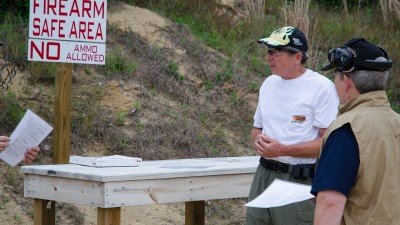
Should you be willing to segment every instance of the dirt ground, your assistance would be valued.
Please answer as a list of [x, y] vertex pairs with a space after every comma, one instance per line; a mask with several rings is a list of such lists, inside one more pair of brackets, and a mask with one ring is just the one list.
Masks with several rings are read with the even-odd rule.
[[[159, 205], [140, 206], [130, 207], [123, 207], [121, 210], [121, 224], [126, 225], [162, 225], [160, 224], [167, 225], [184, 224], [184, 203], [175, 203], [177, 204]], [[93, 207], [79, 206], [78, 208], [84, 213], [85, 217], [85, 225], [97, 225], [97, 209]]]

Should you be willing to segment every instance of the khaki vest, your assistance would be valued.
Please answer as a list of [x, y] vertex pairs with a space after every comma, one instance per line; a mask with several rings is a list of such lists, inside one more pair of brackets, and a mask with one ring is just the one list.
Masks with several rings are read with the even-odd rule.
[[360, 165], [355, 185], [350, 192], [345, 207], [341, 224], [344, 225], [400, 225], [400, 116], [391, 109], [385, 91], [376, 91], [361, 95], [343, 106], [339, 111], [341, 115], [331, 124], [324, 137], [323, 146], [330, 133], [345, 124], [350, 122], [351, 128], [355, 135], [359, 147], [360, 161]]

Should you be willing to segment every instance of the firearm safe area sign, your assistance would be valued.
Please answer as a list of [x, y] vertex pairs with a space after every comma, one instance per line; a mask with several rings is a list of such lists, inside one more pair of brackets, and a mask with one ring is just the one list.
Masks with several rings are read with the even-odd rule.
[[28, 47], [28, 60], [37, 61], [60, 62], [90, 64], [105, 64], [106, 23], [107, 7], [107, 0], [30, 0], [29, 34]]

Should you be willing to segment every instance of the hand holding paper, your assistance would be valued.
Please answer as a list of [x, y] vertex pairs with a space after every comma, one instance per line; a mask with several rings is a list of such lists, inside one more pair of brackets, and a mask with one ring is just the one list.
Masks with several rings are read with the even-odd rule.
[[[15, 166], [20, 162], [24, 160], [24, 162], [29, 163], [35, 158], [39, 150], [38, 146], [43, 140], [51, 131], [53, 128], [43, 120], [35, 114], [32, 111], [28, 110], [12, 134], [10, 138], [10, 142], [8, 142], [8, 147], [5, 140], [2, 144], [5, 146], [4, 151], [0, 152], [0, 158], [7, 162], [11, 166]], [[2, 136], [4, 141], [4, 136]]]
[[31, 147], [33, 148], [29, 149], [28, 150], [25, 154], [25, 158], [23, 159], [23, 163], [27, 164], [31, 164], [36, 157], [40, 150], [40, 148], [38, 147]]
[[4, 150], [9, 144], [10, 138], [6, 136], [0, 136], [0, 152]]

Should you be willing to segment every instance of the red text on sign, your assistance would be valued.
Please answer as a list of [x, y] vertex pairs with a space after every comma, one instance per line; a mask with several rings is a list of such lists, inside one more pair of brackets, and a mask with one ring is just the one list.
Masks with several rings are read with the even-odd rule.
[[[56, 35], [61, 38], [65, 37], [64, 31], [63, 31], [65, 24], [65, 20], [49, 19], [44, 19], [42, 23], [40, 18], [34, 18], [33, 21], [33, 36], [47, 37], [51, 37]], [[56, 33], [52, 33], [56, 31], [58, 32]]]
[[34, 54], [36, 53], [41, 59], [54, 60], [59, 60], [60, 58], [60, 43], [56, 42], [47, 42], [41, 41], [41, 45], [36, 45], [34, 41], [30, 40], [30, 50], [29, 48], [30, 56], [29, 56], [32, 60]]
[[83, 40], [104, 40], [102, 35], [103, 31], [100, 23], [81, 21], [72, 21], [69, 31], [64, 29], [67, 29], [65, 20], [49, 19], [44, 19], [37, 17], [33, 19], [33, 24], [32, 35], [35, 37], [42, 37], [74, 38]]
[[39, 13], [48, 15], [63, 16], [73, 16], [91, 18], [105, 18], [105, 1], [99, 2], [91, 0], [70, 0], [71, 4], [67, 4], [69, 0], [34, 0], [33, 5], [33, 13]]

